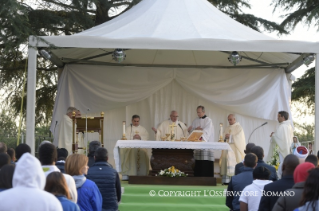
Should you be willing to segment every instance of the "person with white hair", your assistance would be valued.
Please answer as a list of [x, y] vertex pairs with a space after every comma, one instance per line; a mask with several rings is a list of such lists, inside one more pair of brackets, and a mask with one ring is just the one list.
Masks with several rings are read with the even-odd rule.
[[179, 140], [183, 137], [188, 137], [189, 134], [186, 125], [182, 122], [178, 120], [178, 112], [174, 110], [170, 112], [170, 119], [166, 120], [161, 123], [157, 129], [153, 129], [156, 134], [156, 140], [160, 142], [161, 138], [166, 136], [166, 134], [171, 134], [171, 129], [170, 125], [175, 125], [174, 130], [175, 137], [173, 138]]
[[[73, 153], [72, 150], [72, 136], [73, 138], [72, 131], [73, 131], [72, 116], [74, 111], [76, 117], [80, 117], [81, 113], [77, 108], [73, 107], [69, 107], [67, 110], [66, 114], [64, 115], [62, 120], [57, 124], [59, 130], [56, 132], [56, 136], [53, 144], [58, 147], [67, 149], [69, 155]], [[82, 137], [79, 137], [79, 147], [80, 147], [84, 146], [83, 139]], [[83, 151], [79, 151], [80, 154]]]
[[63, 209], [61, 204], [57, 198], [52, 194], [45, 191], [44, 190], [46, 179], [45, 175], [43, 171], [40, 163], [38, 159], [28, 153], [24, 153], [16, 164], [12, 182], [13, 188], [7, 190], [0, 193], [0, 211], [22, 211], [20, 210], [27, 211], [62, 211]]

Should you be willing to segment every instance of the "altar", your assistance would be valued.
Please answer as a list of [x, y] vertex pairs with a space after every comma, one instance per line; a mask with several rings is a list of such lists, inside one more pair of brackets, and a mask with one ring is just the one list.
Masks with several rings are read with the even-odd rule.
[[[192, 165], [194, 165], [194, 159], [191, 151], [198, 149], [203, 150], [227, 150], [228, 154], [227, 156], [235, 157], [234, 153], [228, 143], [218, 142], [191, 142], [169, 141], [154, 141], [132, 140], [118, 140], [113, 150], [116, 170], [121, 173], [120, 148], [149, 148], [153, 149], [152, 153], [152, 157], [150, 160], [152, 168], [151, 175], [155, 176], [156, 172], [164, 169], [174, 165], [182, 171], [187, 171], [184, 173], [188, 173], [192, 174]], [[234, 170], [235, 166], [229, 166], [230, 171], [229, 174], [230, 176], [234, 175]], [[178, 152], [178, 156], [174, 156], [174, 152], [176, 155]], [[170, 165], [166, 166], [168, 162]], [[163, 162], [157, 162], [161, 160]], [[173, 149], [175, 150], [168, 150]]]

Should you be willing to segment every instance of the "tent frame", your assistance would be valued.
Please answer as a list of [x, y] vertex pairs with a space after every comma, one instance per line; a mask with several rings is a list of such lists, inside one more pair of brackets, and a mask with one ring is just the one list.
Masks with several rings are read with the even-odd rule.
[[[250, 43], [245, 43], [241, 41], [229, 40], [231, 44], [224, 47], [223, 44], [228, 40], [217, 40], [204, 47], [209, 51], [220, 51], [228, 54], [231, 50], [243, 51], [266, 52], [279, 52], [283, 53], [288, 52], [294, 52], [303, 51], [297, 54], [301, 55], [286, 67], [280, 67], [280, 65], [287, 65], [287, 63], [273, 64], [269, 64], [238, 66], [247, 68], [254, 67], [269, 67], [284, 68], [286, 73], [290, 73], [303, 64], [301, 63], [304, 57], [310, 54], [315, 54], [317, 58], [319, 58], [319, 52], [318, 43], [314, 43], [298, 41], [276, 40], [267, 40], [267, 45], [265, 45], [265, 40], [258, 41], [254, 41]], [[37, 58], [38, 48], [46, 48], [51, 46], [46, 42], [44, 42], [33, 36], [29, 36], [28, 61], [27, 92], [26, 137], [26, 142], [31, 148], [32, 154], [35, 154], [35, 113], [36, 91]], [[315, 69], [315, 132], [314, 151], [319, 150], [319, 79], [319, 59], [316, 60]], [[173, 41], [169, 41], [166, 43], [169, 47], [161, 44], [157, 44], [155, 39], [151, 49], [156, 49], [175, 50], [174, 47], [180, 50], [199, 50], [191, 46], [184, 48], [179, 46], [180, 42], [175, 45], [169, 45]], [[69, 37], [65, 38], [71, 42], [65, 42], [62, 44], [58, 43], [59, 40], [54, 39], [49, 41], [54, 45], [58, 47], [66, 47], [77, 48], [74, 46], [88, 48], [75, 41], [72, 43]], [[104, 42], [102, 47], [113, 48], [117, 42]], [[94, 62], [94, 64], [107, 65], [115, 66], [117, 64], [102, 62]], [[197, 68], [210, 68], [216, 66], [194, 66]], [[130, 46], [120, 46], [116, 47], [125, 49], [130, 48], [135, 49]], [[176, 67], [174, 65], [157, 65], [155, 66], [167, 67]], [[151, 65], [137, 65], [135, 64], [131, 66], [139, 66], [148, 67]], [[127, 64], [118, 64], [121, 66], [130, 66]], [[178, 65], [177, 67], [186, 68], [182, 65]], [[235, 49], [229, 49], [231, 45]], [[287, 44], [289, 44], [289, 49], [287, 48]], [[222, 68], [220, 65], [218, 68]], [[90, 59], [89, 57], [86, 61]]]

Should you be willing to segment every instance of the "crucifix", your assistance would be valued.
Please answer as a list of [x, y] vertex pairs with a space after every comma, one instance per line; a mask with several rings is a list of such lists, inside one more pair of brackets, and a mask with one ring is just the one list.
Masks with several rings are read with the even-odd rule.
[[175, 141], [175, 129], [177, 126], [176, 127], [175, 122], [173, 122], [170, 126], [169, 124], [170, 129], [171, 141]]

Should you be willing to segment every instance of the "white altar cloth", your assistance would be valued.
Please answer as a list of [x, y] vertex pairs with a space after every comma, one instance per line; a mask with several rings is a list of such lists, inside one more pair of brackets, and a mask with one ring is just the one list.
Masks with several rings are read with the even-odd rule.
[[118, 140], [113, 150], [116, 169], [119, 172], [121, 172], [121, 167], [120, 154], [119, 152], [120, 148], [156, 148], [177, 149], [193, 149], [210, 150], [208, 149], [215, 150], [228, 150], [228, 153], [230, 153], [230, 156], [234, 157], [235, 156], [233, 151], [229, 145], [228, 143], [216, 142], [187, 142], [159, 141], [153, 141], [133, 140]]

